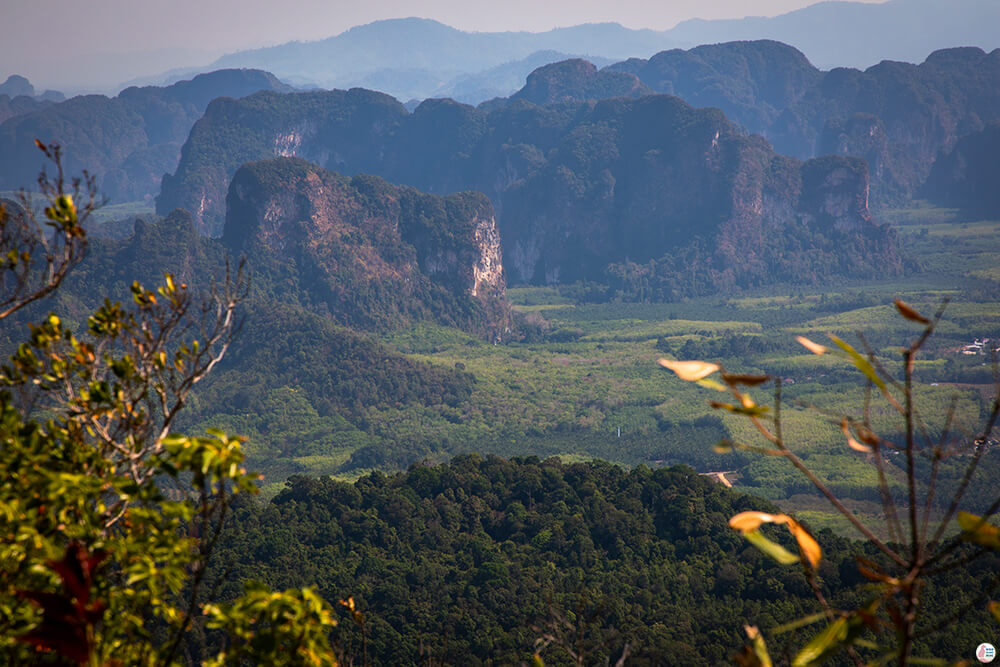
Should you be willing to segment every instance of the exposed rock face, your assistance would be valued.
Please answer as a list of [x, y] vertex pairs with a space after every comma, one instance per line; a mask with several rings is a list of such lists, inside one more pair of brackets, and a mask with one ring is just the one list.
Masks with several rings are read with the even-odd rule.
[[304, 297], [342, 323], [364, 328], [395, 327], [414, 319], [436, 319], [488, 334], [506, 324], [505, 281], [498, 233], [490, 202], [480, 193], [463, 193], [442, 197], [420, 193], [411, 188], [395, 187], [374, 176], [359, 176], [349, 179], [296, 158], [279, 158], [245, 165], [234, 176], [227, 198], [227, 215], [222, 242], [234, 252], [248, 255], [263, 277], [264, 289], [280, 292], [292, 284], [299, 299]]
[[862, 158], [867, 161], [871, 178], [881, 183], [892, 176], [887, 171], [891, 158], [889, 152], [889, 144], [884, 125], [878, 117], [871, 114], [857, 113], [847, 119], [833, 118], [827, 120], [822, 132], [818, 154], [823, 155], [847, 155]]
[[[488, 112], [447, 100], [427, 100], [409, 116], [396, 102], [366, 91], [334, 91], [295, 95], [262, 94], [240, 101], [215, 102], [193, 131], [177, 174], [165, 182], [161, 203], [191, 207], [210, 232], [212, 204], [222, 198], [215, 184], [245, 160], [267, 158], [283, 150], [326, 158], [326, 164], [351, 173], [368, 172], [436, 194], [473, 189], [488, 194], [496, 209], [508, 277], [516, 282], [540, 284], [604, 279], [608, 265], [655, 260], [699, 247], [699, 261], [714, 273], [698, 281], [697, 291], [782, 280], [812, 281], [839, 272], [872, 273], [859, 246], [880, 239], [886, 245], [878, 270], [898, 271], [890, 233], [873, 222], [867, 210], [868, 175], [855, 158], [835, 157], [803, 165], [797, 160], [779, 157], [760, 136], [747, 136], [717, 109], [695, 109], [678, 98], [662, 95], [538, 106], [518, 100]], [[810, 266], [809, 243], [822, 243], [828, 250], [813, 255], [821, 266]], [[808, 230], [793, 249], [786, 244], [789, 233]], [[189, 194], [167, 188], [176, 182], [193, 184]], [[855, 252], [856, 262], [838, 261], [839, 254]], [[790, 256], [796, 256], [796, 270], [784, 270]], [[673, 295], [685, 294], [690, 285], [678, 285]], [[317, 130], [303, 130], [309, 118]], [[489, 276], [489, 261], [479, 270]]]

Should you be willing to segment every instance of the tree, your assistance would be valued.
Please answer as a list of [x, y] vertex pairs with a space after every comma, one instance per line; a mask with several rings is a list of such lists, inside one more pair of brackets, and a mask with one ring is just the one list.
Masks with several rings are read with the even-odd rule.
[[[801, 336], [796, 339], [814, 355], [839, 354], [864, 375], [865, 398], [861, 415], [826, 415], [840, 425], [849, 449], [866, 454], [876, 467], [887, 541], [849, 510], [791, 448], [783, 435], [781, 379], [769, 376], [733, 374], [713, 362], [659, 360], [680, 378], [732, 396], [732, 401], [711, 401], [712, 407], [748, 418], [762, 438], [764, 443], [724, 442], [722, 450], [741, 449], [788, 460], [879, 553], [878, 558], [857, 558], [858, 571], [869, 583], [865, 604], [853, 609], [836, 609], [824, 598], [817, 580], [822, 548], [804, 525], [787, 515], [745, 511], [730, 518], [730, 526], [769, 556], [782, 563], [800, 565], [823, 608], [821, 613], [787, 625], [796, 628], [825, 620], [826, 626], [798, 651], [791, 664], [796, 667], [819, 664], [845, 650], [854, 664], [944, 664], [913, 656], [914, 642], [947, 627], [964, 613], [986, 602], [987, 591], [972, 596], [963, 606], [936, 617], [924, 612], [921, 594], [936, 577], [966, 565], [989, 550], [1000, 551], [1000, 528], [988, 522], [1000, 509], [1000, 495], [996, 495], [982, 516], [959, 511], [972, 483], [1000, 413], [1000, 390], [977, 437], [951, 434], [953, 407], [944, 415], [942, 431], [933, 434], [914, 402], [914, 363], [943, 315], [946, 303], [929, 319], [898, 299], [894, 302], [901, 317], [924, 326], [920, 335], [902, 351], [902, 377], [895, 377], [868, 346], [865, 354], [831, 333], [832, 349]], [[745, 628], [750, 642], [736, 658], [740, 665], [762, 666], [771, 664], [763, 636], [756, 627]], [[943, 462], [968, 457], [965, 470], [951, 496], [943, 503], [938, 502]], [[885, 403], [895, 415], [903, 442], [893, 442], [894, 435], [876, 433], [870, 411], [877, 400]], [[797, 554], [764, 536], [760, 528], [769, 523], [787, 526], [795, 541]], [[901, 497], [891, 489], [886, 454], [897, 453], [903, 458], [904, 492]], [[751, 396], [750, 388], [774, 381], [773, 405], [761, 405]], [[918, 474], [921, 459], [929, 461], [927, 477]], [[961, 531], [949, 538], [949, 528], [956, 521]], [[935, 506], [943, 510], [934, 522], [931, 518]], [[991, 603], [990, 609], [1000, 620], [1000, 608]]]
[[[242, 439], [215, 430], [199, 438], [174, 433], [173, 427], [193, 388], [221, 360], [238, 329], [237, 309], [247, 290], [241, 267], [232, 273], [227, 266], [225, 277], [200, 296], [168, 274], [154, 291], [133, 283], [129, 306], [107, 299], [87, 320], [86, 331], [76, 334], [54, 312], [30, 327], [30, 335], [0, 369], [0, 611], [0, 655], [6, 664], [48, 661], [93, 665], [171, 665], [179, 661], [195, 625], [224, 631], [223, 649], [209, 664], [237, 664], [248, 659], [263, 664], [336, 665], [326, 632], [336, 623], [330, 606], [309, 589], [275, 593], [253, 583], [232, 606], [204, 602], [203, 575], [234, 493], [255, 493], [257, 477], [243, 469]], [[96, 207], [94, 180], [86, 176], [66, 187], [58, 147], [38, 144], [58, 169], [54, 181], [41, 176], [45, 223], [38, 225], [30, 198], [22, 193], [20, 210], [2, 208], [0, 320], [55, 291], [81, 256], [87, 241], [82, 222]]]

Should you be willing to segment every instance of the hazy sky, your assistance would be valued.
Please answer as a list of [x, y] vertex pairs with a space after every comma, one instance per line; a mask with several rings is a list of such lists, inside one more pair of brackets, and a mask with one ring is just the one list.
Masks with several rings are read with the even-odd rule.
[[[177, 66], [206, 64], [222, 53], [297, 40], [315, 40], [335, 35], [353, 26], [380, 19], [414, 16], [431, 18], [464, 30], [491, 31], [520, 30], [537, 31], [589, 22], [615, 21], [632, 28], [667, 29], [691, 17], [714, 18], [775, 15], [812, 4], [817, 0], [88, 0], [0, 0], [0, 82], [13, 72], [28, 76], [38, 86], [66, 86], [75, 81], [87, 85], [86, 79], [115, 78], [115, 72], [86, 72], [89, 67], [154, 74], [159, 63], [168, 62]], [[111, 64], [97, 55], [144, 52]]]

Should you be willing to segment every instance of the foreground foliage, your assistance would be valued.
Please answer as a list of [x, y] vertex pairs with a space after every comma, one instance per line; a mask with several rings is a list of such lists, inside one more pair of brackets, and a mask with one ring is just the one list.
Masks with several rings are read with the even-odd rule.
[[[912, 343], [902, 349], [902, 366], [897, 373], [882, 363], [862, 335], [863, 353], [833, 333], [830, 348], [799, 335], [798, 342], [814, 355], [837, 354], [856, 368], [865, 380], [865, 398], [860, 415], [838, 414], [825, 405], [812, 408], [839, 425], [849, 450], [862, 455], [876, 471], [886, 540], [865, 521], [855, 516], [837, 495], [794, 451], [794, 443], [783, 435], [782, 379], [764, 375], [733, 374], [714, 362], [661, 359], [660, 363], [682, 379], [722, 393], [727, 399], [710, 402], [712, 407], [748, 419], [764, 442], [760, 444], [741, 440], [723, 442], [719, 447], [753, 452], [786, 460], [821, 493], [875, 550], [875, 558], [857, 558], [857, 570], [868, 582], [862, 604], [845, 608], [832, 605], [820, 589], [817, 576], [822, 550], [810, 533], [790, 516], [747, 511], [733, 516], [728, 523], [759, 549], [782, 564], [801, 564], [824, 613], [801, 620], [801, 626], [824, 620], [827, 625], [796, 653], [792, 667], [817, 664], [845, 650], [855, 664], [916, 664], [915, 641], [943, 630], [984, 602], [1000, 581], [1000, 576], [993, 577], [987, 588], [958, 597], [949, 609], [930, 611], [925, 604], [924, 592], [934, 580], [1000, 548], [1000, 529], [988, 522], [1000, 508], [1000, 496], [990, 489], [985, 492], [993, 496], [982, 516], [959, 510], [974, 494], [968, 493], [988, 448], [1000, 413], [1000, 377], [995, 378], [993, 402], [977, 434], [966, 433], [954, 424], [955, 400], [943, 410], [943, 422], [935, 423], [916, 406], [914, 378], [915, 363], [944, 314], [945, 301], [933, 317], [927, 317], [897, 298], [894, 305], [902, 318], [923, 327]], [[766, 523], [786, 524], [796, 540], [798, 554], [792, 553], [766, 537], [759, 529]], [[751, 643], [743, 657], [747, 665], [771, 664], [758, 629], [747, 627]], [[941, 482], [940, 473], [947, 461], [957, 461], [965, 467], [959, 484], [951, 488]], [[757, 387], [774, 381], [774, 403], [760, 405], [752, 396]], [[895, 425], [877, 424], [871, 415], [879, 410], [891, 413]], [[903, 460], [895, 481], [891, 458]], [[960, 534], [949, 537], [949, 526], [957, 521]], [[972, 550], [962, 550], [963, 542], [975, 545]]]
[[[236, 308], [245, 291], [239, 271], [200, 299], [169, 274], [156, 291], [132, 283], [130, 306], [108, 300], [87, 318], [85, 331], [77, 335], [54, 313], [30, 328], [30, 336], [0, 370], [0, 599], [0, 661], [9, 664], [64, 662], [91, 665], [168, 665], [180, 662], [184, 638], [201, 623], [230, 631], [221, 653], [208, 661], [219, 665], [246, 657], [267, 664], [325, 665], [336, 664], [325, 633], [334, 623], [329, 606], [307, 590], [273, 594], [254, 586], [232, 606], [204, 605], [204, 572], [233, 495], [256, 492], [256, 476], [244, 470], [241, 439], [213, 430], [205, 437], [186, 437], [173, 430], [192, 388], [221, 360], [237, 328]], [[0, 210], [3, 232], [2, 285], [6, 316], [58, 288], [87, 245], [81, 222], [94, 206], [92, 182], [83, 183], [85, 203], [77, 210], [81, 183], [65, 184], [60, 167], [55, 181], [42, 180], [42, 190], [49, 200], [44, 227], [39, 226], [30, 201], [15, 211]], [[58, 147], [39, 146], [59, 165]]]

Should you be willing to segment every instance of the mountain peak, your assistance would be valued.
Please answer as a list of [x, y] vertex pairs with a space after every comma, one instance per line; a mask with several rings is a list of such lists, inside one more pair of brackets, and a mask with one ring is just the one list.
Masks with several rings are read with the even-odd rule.
[[511, 97], [512, 100], [525, 100], [540, 105], [562, 102], [615, 97], [638, 97], [653, 92], [650, 88], [643, 84], [634, 74], [607, 69], [601, 70], [587, 60], [575, 58], [539, 67], [528, 76], [525, 86]]

